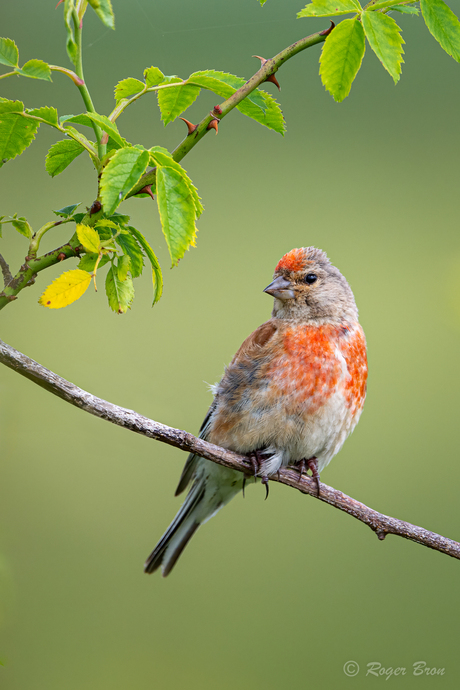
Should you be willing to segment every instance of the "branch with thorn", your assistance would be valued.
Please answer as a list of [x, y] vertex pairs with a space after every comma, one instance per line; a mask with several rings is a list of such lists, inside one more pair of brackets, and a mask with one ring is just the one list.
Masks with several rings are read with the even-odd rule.
[[[252, 473], [251, 459], [207, 442], [184, 431], [167, 426], [145, 417], [132, 410], [120, 407], [87, 392], [59, 376], [0, 340], [0, 362], [61, 399], [91, 414], [134, 432], [198, 455], [224, 466], [241, 472], [247, 475]], [[380, 513], [349, 496], [333, 488], [321, 483], [319, 496], [316, 481], [305, 474], [300, 475], [297, 468], [284, 468], [277, 474], [270, 477], [270, 481], [274, 481], [299, 490], [302, 494], [308, 494], [352, 516], [370, 527], [382, 541], [388, 534], [397, 535], [460, 560], [460, 543], [404, 521]]]

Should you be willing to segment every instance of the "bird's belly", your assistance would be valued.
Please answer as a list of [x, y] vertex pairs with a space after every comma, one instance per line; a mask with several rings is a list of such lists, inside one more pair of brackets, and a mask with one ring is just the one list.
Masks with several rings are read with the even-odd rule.
[[358, 421], [359, 414], [352, 410], [346, 398], [340, 390], [336, 390], [322, 405], [313, 410], [306, 400], [304, 403], [282, 399], [268, 405], [263, 396], [235, 412], [230, 412], [217, 409], [207, 438], [213, 443], [244, 454], [257, 449], [266, 449], [273, 460], [267, 467], [267, 472], [271, 473], [284, 466], [313, 457], [317, 458], [320, 471], [340, 449], [348, 435]]

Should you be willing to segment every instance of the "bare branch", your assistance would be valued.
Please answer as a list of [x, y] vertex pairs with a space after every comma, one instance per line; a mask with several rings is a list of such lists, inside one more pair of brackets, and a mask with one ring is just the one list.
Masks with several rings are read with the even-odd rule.
[[[246, 473], [251, 473], [251, 464], [248, 458], [209, 443], [184, 431], [166, 426], [143, 416], [131, 410], [120, 407], [95, 396], [83, 390], [52, 372], [0, 340], [0, 362], [57, 396], [77, 407], [105, 420], [140, 434], [190, 452], [195, 452], [201, 456], [224, 466]], [[460, 560], [460, 543], [406, 522], [385, 515], [371, 509], [362, 503], [333, 488], [321, 483], [319, 499], [365, 523], [383, 540], [387, 534], [394, 534], [454, 557]], [[294, 469], [281, 469], [278, 477], [276, 474], [269, 479], [297, 489], [303, 493], [316, 497], [317, 488], [315, 482], [305, 474], [299, 478], [299, 472]]]

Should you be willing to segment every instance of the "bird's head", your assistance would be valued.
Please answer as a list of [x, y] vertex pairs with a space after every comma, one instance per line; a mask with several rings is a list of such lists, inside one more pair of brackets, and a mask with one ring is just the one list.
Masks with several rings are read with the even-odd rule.
[[313, 247], [293, 249], [281, 259], [276, 267], [273, 281], [263, 291], [275, 297], [273, 312], [274, 317], [288, 320], [329, 322], [356, 321], [359, 317], [353, 294], [346, 280], [337, 268], [332, 265], [324, 252]]

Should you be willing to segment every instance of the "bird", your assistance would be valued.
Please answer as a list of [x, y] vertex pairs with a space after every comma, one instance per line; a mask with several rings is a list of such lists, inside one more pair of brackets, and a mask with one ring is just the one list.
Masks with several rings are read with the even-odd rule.
[[[226, 369], [220, 382], [213, 387], [214, 398], [200, 429], [200, 438], [227, 449], [249, 456], [256, 477], [261, 478], [268, 493], [268, 479], [283, 467], [296, 466], [300, 474], [309, 469], [316, 481], [318, 496], [320, 491], [320, 473], [337, 453], [358, 422], [364, 405], [368, 369], [365, 336], [359, 321], [355, 299], [348, 282], [323, 251], [314, 247], [293, 248], [278, 261], [271, 283], [263, 291], [274, 298], [272, 317], [246, 338]], [[180, 495], [190, 484], [190, 489], [180, 510], [145, 563], [144, 572], [153, 573], [161, 566], [164, 578], [170, 573], [187, 544], [198, 528], [212, 517], [245, 487], [246, 476], [241, 472], [227, 468], [191, 453], [186, 462], [175, 495]]]

